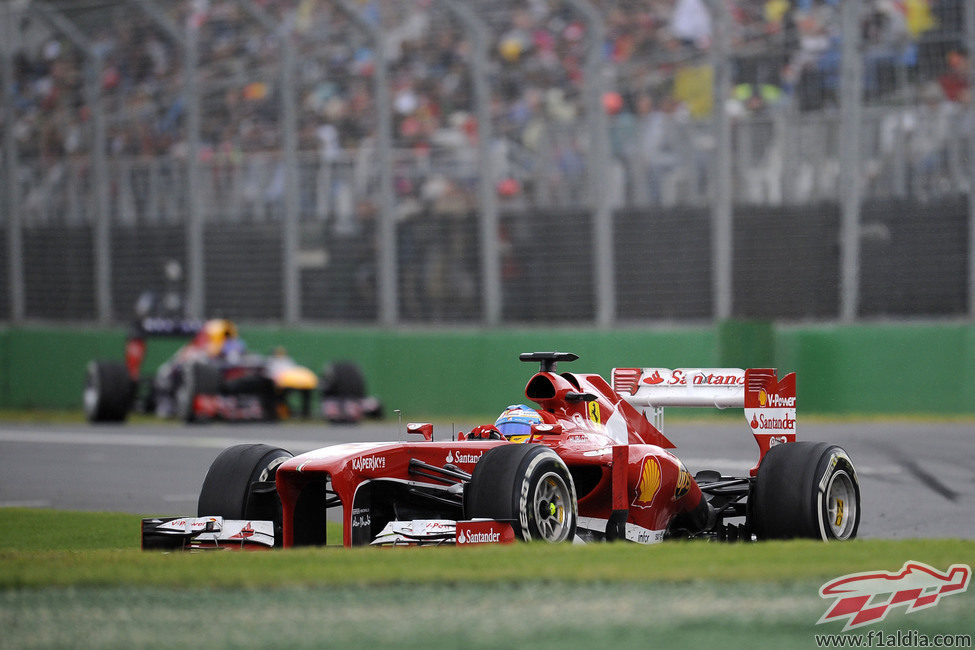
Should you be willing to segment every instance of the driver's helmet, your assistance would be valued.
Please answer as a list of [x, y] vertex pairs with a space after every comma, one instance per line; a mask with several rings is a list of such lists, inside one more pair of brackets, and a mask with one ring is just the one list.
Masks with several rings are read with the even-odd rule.
[[225, 347], [228, 342], [233, 342], [238, 340], [238, 331], [236, 325], [231, 321], [224, 319], [213, 319], [205, 322], [202, 334], [207, 354], [212, 357], [216, 357], [221, 355], [225, 351]]
[[542, 418], [536, 410], [528, 406], [521, 404], [508, 405], [496, 421], [495, 425], [500, 432], [511, 441], [512, 436], [527, 436], [531, 435], [531, 426], [543, 423]]

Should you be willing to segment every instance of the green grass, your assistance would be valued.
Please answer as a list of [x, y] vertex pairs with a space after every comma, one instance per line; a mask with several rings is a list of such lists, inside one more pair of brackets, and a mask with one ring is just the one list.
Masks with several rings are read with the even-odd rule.
[[[280, 586], [417, 584], [460, 581], [484, 584], [533, 581], [640, 583], [706, 581], [728, 582], [743, 581], [786, 583], [798, 580], [824, 580], [845, 573], [881, 568], [898, 569], [906, 560], [919, 560], [940, 568], [959, 562], [975, 564], [975, 540], [858, 540], [843, 544], [826, 544], [810, 541], [771, 542], [756, 544], [723, 544], [704, 542], [671, 542], [648, 547], [630, 544], [557, 545], [525, 544], [501, 546], [389, 549], [304, 548], [263, 553], [177, 553], [143, 552], [139, 549], [140, 516], [127, 514], [80, 512], [0, 507], [0, 588], [130, 585], [181, 587], [204, 583], [218, 587], [257, 588]], [[330, 542], [340, 539], [340, 526], [332, 524], [329, 531]]]
[[[666, 543], [649, 547], [628, 544], [562, 545], [523, 544], [457, 548], [358, 549], [322, 548], [266, 552], [161, 553], [139, 551], [139, 516], [0, 507], [0, 647], [167, 647], [190, 644], [212, 647], [328, 646], [427, 647], [434, 645], [485, 647], [594, 647], [658, 647], [665, 644], [767, 647], [812, 647], [814, 633], [838, 633], [840, 625], [814, 625], [828, 604], [817, 596], [821, 583], [854, 570], [899, 569], [906, 560], [918, 560], [942, 569], [955, 562], [975, 565], [975, 540], [866, 540], [834, 545], [803, 541], [730, 545], [700, 542]], [[938, 607], [913, 614], [892, 613], [882, 629], [975, 634], [972, 592], [944, 599]]]

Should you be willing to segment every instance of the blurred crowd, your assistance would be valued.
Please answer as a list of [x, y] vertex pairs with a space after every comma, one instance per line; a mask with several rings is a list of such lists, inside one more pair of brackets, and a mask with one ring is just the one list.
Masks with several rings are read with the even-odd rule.
[[[297, 45], [298, 147], [324, 161], [348, 160], [353, 166], [375, 146], [377, 120], [372, 80], [377, 62], [375, 45], [332, 0], [254, 0], [250, 3], [280, 26], [271, 32], [236, 0], [180, 0], [157, 5], [180, 30], [189, 25], [199, 30], [199, 83], [202, 107], [201, 158], [214, 164], [233, 166], [251, 154], [265, 154], [272, 162], [243, 173], [254, 199], [282, 194], [281, 167], [273, 162], [282, 147], [281, 80], [282, 35]], [[712, 113], [710, 52], [714, 25], [706, 0], [592, 0], [608, 25], [602, 48], [610, 89], [603, 102], [613, 130], [613, 151], [620, 166], [612, 182], [621, 202], [674, 202], [679, 193], [699, 191], [713, 147], [707, 120]], [[514, 202], [530, 189], [534, 196], [574, 204], [583, 190], [587, 140], [582, 135], [584, 63], [588, 41], [586, 21], [570, 2], [473, 0], [468, 3], [490, 28], [491, 107], [500, 197]], [[441, 212], [469, 208], [477, 167], [474, 152], [477, 134], [469, 65], [475, 53], [470, 37], [439, 0], [352, 0], [348, 4], [383, 32], [392, 103], [395, 148], [403, 155], [396, 171], [396, 193], [420, 204], [436, 202]], [[865, 94], [871, 103], [907, 107], [877, 138], [890, 140], [902, 129], [913, 133], [916, 149], [939, 150], [959, 106], [969, 103], [968, 54], [963, 46], [963, 0], [867, 0], [862, 22]], [[105, 63], [97, 73], [110, 118], [107, 148], [117, 157], [186, 159], [187, 140], [183, 50], [157, 22], [130, 3], [54, 3], [86, 33]], [[785, 110], [812, 113], [837, 106], [840, 69], [840, 0], [740, 0], [725, 2], [733, 29], [734, 91], [726, 101], [737, 121]], [[88, 152], [91, 112], [83, 93], [84, 53], [28, 12], [18, 27], [13, 111], [5, 107], [3, 121], [12, 120], [20, 158], [55, 162]], [[773, 132], [755, 131], [758, 149], [768, 151]]]

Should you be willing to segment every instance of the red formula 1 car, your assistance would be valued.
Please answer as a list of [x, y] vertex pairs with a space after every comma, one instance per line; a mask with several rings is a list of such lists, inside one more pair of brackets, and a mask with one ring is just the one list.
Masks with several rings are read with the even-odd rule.
[[[341, 512], [344, 545], [476, 543], [516, 540], [587, 541], [623, 539], [640, 543], [701, 536], [729, 540], [803, 537], [826, 540], [855, 538], [860, 520], [860, 487], [851, 458], [838, 445], [796, 441], [796, 397], [794, 372], [779, 380], [772, 369], [706, 369], [614, 368], [611, 384], [596, 374], [557, 373], [556, 363], [576, 360], [576, 355], [556, 352], [522, 354], [520, 360], [542, 364], [525, 388], [525, 396], [537, 404], [537, 421], [522, 433], [485, 424], [448, 441], [434, 441], [431, 424], [410, 424], [407, 429], [418, 441], [338, 444], [296, 456], [269, 445], [241, 445], [224, 450], [212, 464], [202, 486], [197, 514], [235, 521], [273, 521], [276, 546], [325, 545], [327, 515], [332, 508]], [[701, 471], [692, 477], [661, 430], [664, 409], [669, 406], [741, 407], [759, 449], [758, 462], [747, 476], [722, 476], [718, 471]]]

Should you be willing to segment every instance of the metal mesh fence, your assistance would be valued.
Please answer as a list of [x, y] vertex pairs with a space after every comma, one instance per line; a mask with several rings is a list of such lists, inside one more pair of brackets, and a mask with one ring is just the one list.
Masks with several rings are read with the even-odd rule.
[[54, 226], [36, 226], [26, 230], [23, 237], [25, 268], [25, 309], [28, 319], [57, 319], [77, 321], [90, 321], [96, 318], [94, 293], [92, 229], [86, 226], [77, 226], [70, 228]]
[[688, 208], [663, 211], [631, 210], [617, 213], [616, 229], [617, 279], [619, 290], [619, 315], [621, 319], [640, 321], [659, 319], [671, 320], [708, 318], [712, 313], [710, 289], [711, 259], [708, 212], [702, 209]]
[[963, 315], [973, 310], [971, 236], [975, 110], [970, 100], [971, 9], [961, 0], [790, 2], [675, 0], [394, 0], [23, 0], [2, 5], [3, 139], [1, 319], [125, 321], [143, 291], [181, 291], [189, 315], [265, 320], [371, 323], [599, 323], [742, 318], [819, 319]]
[[863, 268], [861, 313], [866, 316], [907, 316], [920, 313], [935, 316], [957, 315], [965, 312], [967, 299], [966, 276], [967, 244], [968, 230], [966, 201], [957, 199], [933, 204], [892, 200], [865, 206], [862, 257]]

